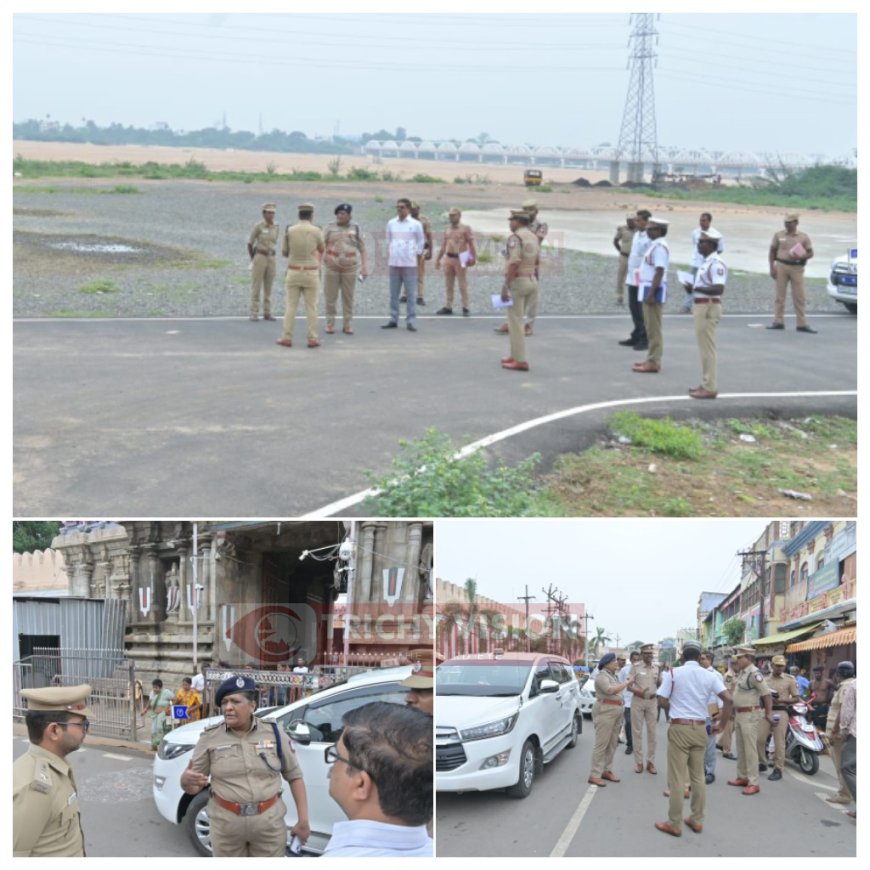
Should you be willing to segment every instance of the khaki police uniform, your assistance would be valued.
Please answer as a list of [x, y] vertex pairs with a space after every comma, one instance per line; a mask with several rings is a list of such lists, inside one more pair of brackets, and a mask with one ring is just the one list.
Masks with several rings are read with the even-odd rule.
[[[538, 291], [533, 299], [527, 307], [525, 329], [530, 335], [536, 316], [537, 318], [540, 296], [539, 276], [536, 273], [536, 282], [538, 282]], [[543, 243], [548, 233], [549, 228], [546, 222], [540, 221], [536, 219], [531, 220], [528, 226], [529, 230], [534, 234], [538, 241], [540, 247]]]
[[316, 342], [318, 338], [317, 313], [318, 296], [320, 287], [320, 260], [318, 255], [325, 250], [322, 231], [309, 220], [302, 220], [286, 229], [282, 249], [283, 256], [288, 257], [288, 269], [286, 277], [287, 304], [284, 319], [282, 340], [292, 341], [293, 327], [300, 296], [304, 297], [307, 325], [307, 335], [309, 343]]
[[[839, 785], [839, 791], [833, 796], [828, 798], [829, 802], [848, 804], [852, 802], [852, 796], [841, 769], [842, 763], [842, 751], [846, 736], [841, 732], [835, 737], [829, 735], [831, 757], [838, 777]], [[847, 685], [854, 682], [855, 678], [851, 677], [842, 681], [836, 691], [829, 707], [827, 722], [829, 724], [828, 735], [838, 719], [842, 703], [843, 691]]]
[[[719, 744], [722, 748], [723, 754], [731, 754], [731, 745], [734, 723], [733, 716], [724, 723], [719, 739]], [[731, 694], [733, 700], [734, 688], [737, 675], [733, 669], [729, 667], [723, 676], [723, 680], [727, 691]]]
[[323, 231], [324, 244], [323, 269], [326, 322], [328, 330], [334, 328], [337, 310], [337, 301], [340, 291], [342, 303], [343, 327], [344, 331], [350, 331], [352, 324], [354, 293], [362, 255], [366, 248], [359, 226], [352, 222], [344, 226], [335, 222], [327, 225]]
[[759, 763], [758, 750], [758, 735], [764, 716], [762, 698], [771, 694], [762, 672], [753, 664], [749, 666], [737, 674], [733, 696], [735, 723], [735, 734], [737, 753], [737, 778], [747, 780], [750, 786], [759, 786], [758, 767]]
[[716, 285], [725, 285], [727, 281], [727, 268], [718, 253], [714, 252], [706, 258], [698, 269], [694, 279], [694, 288], [692, 293], [695, 333], [702, 365], [702, 388], [713, 393], [718, 391], [716, 333], [722, 314], [721, 295], [711, 295], [705, 291]]
[[798, 327], [807, 326], [804, 276], [806, 259], [795, 258], [790, 252], [799, 242], [808, 252], [812, 253], [812, 242], [807, 234], [799, 231], [789, 233], [784, 229], [774, 234], [771, 244], [771, 252], [774, 256], [776, 289], [774, 319], [774, 325], [783, 325], [786, 299], [788, 286], [791, 285], [793, 301]]
[[624, 224], [617, 227], [615, 235], [613, 240], [619, 251], [618, 258], [617, 283], [616, 290], [616, 298], [619, 304], [624, 303], [625, 293], [625, 287], [628, 270], [628, 260], [632, 245], [633, 238], [636, 231]]
[[455, 226], [449, 225], [444, 232], [442, 248], [445, 257], [443, 265], [446, 289], [446, 308], [452, 310], [455, 294], [455, 285], [458, 281], [463, 310], [470, 310], [470, 300], [467, 281], [467, 268], [462, 266], [460, 260], [460, 254], [468, 252], [474, 241], [472, 229], [467, 225], [460, 222]]
[[417, 254], [417, 299], [421, 301], [424, 297], [425, 285], [425, 267], [427, 256], [431, 259], [431, 244], [432, 236], [431, 221], [425, 216], [421, 214], [414, 215], [412, 210], [412, 215], [422, 225], [425, 242], [423, 254]]
[[207, 810], [210, 822], [214, 857], [284, 857], [288, 833], [284, 819], [286, 808], [282, 797], [282, 779], [289, 783], [303, 777], [287, 734], [278, 726], [277, 735], [281, 742], [283, 761], [279, 756], [275, 730], [270, 723], [254, 717], [250, 731], [239, 735], [222, 722], [205, 730], [196, 745], [190, 765], [193, 770], [211, 777], [210, 794]]
[[[603, 773], [612, 772], [612, 764], [618, 742], [620, 729], [622, 724], [624, 704], [621, 690], [615, 694], [607, 694], [608, 688], [619, 684], [618, 675], [602, 669], [596, 676], [594, 682], [596, 697], [592, 712], [592, 718], [595, 731], [595, 738], [590, 777], [600, 779]], [[632, 707], [636, 701], [632, 700]]]
[[758, 755], [760, 763], [766, 763], [766, 746], [769, 735], [773, 732], [775, 747], [773, 766], [782, 772], [785, 762], [785, 743], [788, 726], [788, 699], [799, 697], [799, 693], [795, 679], [786, 672], [777, 677], [772, 674], [765, 679], [770, 690], [778, 691], [778, 697], [773, 699], [773, 716], [779, 715], [779, 720], [774, 726], [765, 719], [760, 719], [758, 733]]
[[510, 282], [509, 289], [513, 303], [507, 310], [510, 339], [510, 357], [517, 362], [527, 362], [526, 342], [523, 322], [527, 312], [537, 302], [538, 288], [537, 279], [535, 275], [538, 261], [540, 244], [536, 235], [526, 226], [521, 226], [507, 240], [508, 263], [519, 263], [518, 275]]
[[71, 767], [65, 760], [39, 746], [32, 745], [26, 754], [16, 760], [13, 766], [13, 856], [18, 857], [85, 857], [85, 852], [77, 789]]
[[[660, 668], [654, 663], [648, 666], [642, 660], [632, 665], [629, 674], [636, 676], [633, 688], [642, 690], [643, 695], [634, 694], [631, 705], [632, 741], [635, 765], [654, 764], [656, 749], [656, 728], [658, 703], [656, 694], [660, 679]], [[644, 753], [643, 732], [645, 727], [647, 736], [646, 757]]]
[[277, 246], [280, 229], [277, 223], [269, 224], [264, 220], [257, 223], [251, 231], [248, 241], [249, 248], [253, 251], [251, 270], [251, 286], [250, 317], [258, 317], [261, 291], [263, 312], [266, 318], [271, 317], [271, 296], [276, 270], [276, 258]]
[[[72, 770], [65, 758], [40, 745], [31, 745], [27, 753], [13, 763], [13, 857], [86, 857], [76, 785]], [[60, 686], [21, 690], [21, 695], [27, 702], [27, 713], [70, 714], [83, 717], [72, 720], [65, 728], [82, 728], [82, 741], [87, 730], [81, 726], [94, 713], [84, 702], [92, 689], [88, 684], [75, 686]]]

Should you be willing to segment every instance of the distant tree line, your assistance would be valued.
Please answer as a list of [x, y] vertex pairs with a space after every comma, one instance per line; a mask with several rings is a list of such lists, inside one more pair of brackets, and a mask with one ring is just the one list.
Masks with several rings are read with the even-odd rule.
[[248, 131], [233, 131], [227, 128], [212, 127], [193, 131], [176, 131], [166, 128], [147, 129], [113, 123], [106, 127], [101, 127], [89, 120], [78, 126], [59, 124], [31, 119], [13, 125], [13, 137], [17, 140], [86, 143], [104, 145], [156, 145], [174, 147], [188, 147], [300, 153], [353, 154], [355, 140], [347, 139], [324, 140], [310, 139], [300, 131], [285, 132], [277, 129], [258, 135]]

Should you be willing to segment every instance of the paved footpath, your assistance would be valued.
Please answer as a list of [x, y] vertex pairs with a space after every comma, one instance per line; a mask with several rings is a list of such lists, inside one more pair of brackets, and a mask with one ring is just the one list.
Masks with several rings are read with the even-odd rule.
[[[497, 455], [513, 462], [541, 450], [545, 468], [558, 453], [590, 445], [612, 412], [624, 407], [653, 415], [716, 416], [775, 411], [799, 415], [816, 412], [857, 413], [857, 318], [844, 313], [812, 318], [819, 335], [797, 334], [791, 317], [784, 332], [766, 331], [767, 315], [726, 315], [719, 328], [720, 398], [705, 403], [689, 399], [686, 391], [700, 381], [700, 365], [691, 316], [666, 315], [664, 370], [658, 375], [635, 375], [631, 366], [644, 355], [616, 344], [628, 335], [628, 314], [541, 318], [529, 343], [530, 373], [505, 372], [498, 361], [508, 353], [508, 340], [493, 333], [496, 317], [421, 317], [418, 332], [380, 329], [381, 318], [357, 319], [355, 336], [323, 335], [320, 349], [277, 347], [280, 325], [241, 319], [17, 320], [14, 325], [14, 516], [285, 517], [348, 515], [358, 508], [358, 493], [370, 485], [365, 471], [387, 474], [400, 439], [416, 439], [435, 426], [463, 445], [484, 440]], [[297, 341], [305, 334], [302, 321], [296, 324]]]

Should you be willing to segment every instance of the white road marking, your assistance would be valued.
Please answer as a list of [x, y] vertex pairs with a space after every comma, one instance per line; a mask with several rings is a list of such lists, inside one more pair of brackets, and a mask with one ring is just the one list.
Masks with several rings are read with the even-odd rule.
[[562, 833], [550, 854], [549, 857], [564, 857], [566, 852], [578, 829], [593, 799], [598, 787], [591, 784], [586, 793]]
[[[463, 459], [487, 447], [546, 424], [593, 411], [626, 407], [663, 402], [684, 401], [689, 402], [694, 401], [685, 394], [612, 400], [573, 407], [529, 420], [525, 422], [485, 437], [462, 448], [454, 455], [453, 459]], [[837, 391], [778, 392], [762, 393], [720, 393], [716, 402], [729, 399], [758, 398], [840, 397], [857, 396], [857, 390]], [[368, 497], [377, 495], [380, 490], [369, 488], [300, 516], [300, 520], [322, 519], [334, 515], [339, 515], [346, 509], [356, 505]]]
[[107, 753], [103, 753], [103, 757], [122, 761], [133, 761], [132, 757], [111, 753], [105, 752]]

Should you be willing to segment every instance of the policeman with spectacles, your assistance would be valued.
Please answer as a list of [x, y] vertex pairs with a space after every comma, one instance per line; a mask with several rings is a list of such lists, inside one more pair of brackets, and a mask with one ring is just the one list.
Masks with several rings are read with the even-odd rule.
[[80, 747], [85, 739], [93, 712], [85, 703], [92, 687], [84, 684], [70, 687], [63, 686], [21, 690], [21, 695], [28, 703], [25, 719], [31, 748], [13, 764], [13, 856], [18, 857], [85, 857], [84, 838], [80, 820], [80, 811], [75, 780], [66, 756]]

